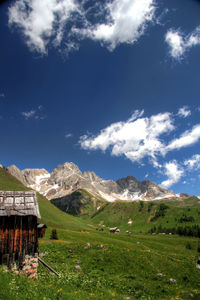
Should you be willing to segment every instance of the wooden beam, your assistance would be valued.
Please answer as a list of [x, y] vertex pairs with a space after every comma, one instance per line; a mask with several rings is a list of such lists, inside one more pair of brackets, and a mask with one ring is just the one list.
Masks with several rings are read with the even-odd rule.
[[57, 276], [59, 277], [60, 275], [47, 264], [39, 257], [38, 258], [39, 262], [41, 262], [46, 268], [52, 272]]

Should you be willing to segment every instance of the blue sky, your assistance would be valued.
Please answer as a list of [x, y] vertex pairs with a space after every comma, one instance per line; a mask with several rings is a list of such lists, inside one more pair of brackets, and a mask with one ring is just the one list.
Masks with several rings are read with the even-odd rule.
[[106, 179], [117, 179], [131, 174], [141, 180], [149, 179], [173, 191], [200, 195], [200, 95], [199, 72], [200, 62], [199, 58], [200, 48], [200, 0], [169, 0], [165, 1], [143, 0], [112, 0], [94, 1], [84, 0], [80, 1], [70, 0], [22, 0], [20, 1], [5, 1], [0, 6], [0, 135], [1, 142], [0, 153], [0, 163], [5, 166], [14, 164], [21, 168], [44, 168], [51, 171], [59, 164], [72, 160], [82, 171], [93, 170], [97, 175]]

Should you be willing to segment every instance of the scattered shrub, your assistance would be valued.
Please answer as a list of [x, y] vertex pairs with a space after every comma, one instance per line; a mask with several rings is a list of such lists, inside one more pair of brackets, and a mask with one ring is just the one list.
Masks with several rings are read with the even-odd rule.
[[164, 217], [166, 213], [166, 210], [169, 208], [166, 204], [162, 203], [161, 203], [158, 208], [158, 209], [155, 214], [155, 215], [151, 220], [151, 221], [155, 221], [156, 220], [160, 217]]
[[182, 216], [178, 221], [179, 223], [190, 222], [194, 222], [195, 221], [193, 216], [186, 216], [184, 213]]
[[192, 247], [190, 243], [188, 241], [185, 246], [187, 250], [188, 248], [189, 250], [193, 248]]
[[57, 232], [56, 229], [52, 229], [52, 230], [51, 234], [50, 239], [54, 240], [58, 240]]
[[148, 205], [148, 212], [150, 212], [154, 204], [155, 203], [149, 202]]
[[141, 212], [144, 206], [144, 202], [143, 201], [139, 201], [139, 212]]

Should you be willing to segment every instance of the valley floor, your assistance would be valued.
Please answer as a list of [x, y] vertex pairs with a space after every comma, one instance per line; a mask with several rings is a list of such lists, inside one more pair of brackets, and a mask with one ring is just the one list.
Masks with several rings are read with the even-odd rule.
[[173, 235], [151, 235], [137, 234], [127, 235], [125, 231], [118, 234], [113, 234], [106, 231], [100, 232], [95, 230], [92, 226], [88, 226], [88, 229], [80, 230], [75, 230], [57, 229], [59, 239], [54, 241], [50, 240], [51, 227], [47, 230], [46, 237], [39, 242], [40, 253], [43, 253], [43, 260], [56, 270], [61, 277], [57, 277], [51, 273], [40, 264], [38, 274], [38, 279], [33, 280], [6, 271], [4, 267], [0, 266], [0, 299], [4, 300], [19, 299], [36, 299], [40, 300], [55, 299], [79, 299], [83, 300], [90, 299], [122, 299], [126, 300], [135, 299], [200, 299], [200, 270], [196, 268], [196, 264], [198, 257], [197, 247], [198, 239], [190, 237], [181, 237]]

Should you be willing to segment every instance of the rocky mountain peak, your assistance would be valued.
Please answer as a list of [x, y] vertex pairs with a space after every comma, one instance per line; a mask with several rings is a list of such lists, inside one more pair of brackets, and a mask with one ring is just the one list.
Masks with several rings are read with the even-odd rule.
[[83, 175], [85, 179], [90, 181], [91, 182], [95, 182], [102, 181], [102, 179], [96, 175], [92, 170], [92, 172], [88, 171], [85, 171], [83, 174]]
[[78, 166], [71, 162], [65, 162], [64, 164], [60, 165], [50, 174], [44, 169], [26, 169], [21, 171], [15, 166], [8, 167], [8, 171], [14, 176], [16, 177], [27, 186], [32, 188], [38, 191], [49, 199], [53, 199], [67, 196], [81, 188], [86, 190], [95, 196], [99, 196], [109, 201], [122, 200], [154, 200], [172, 197], [177, 197], [174, 193], [164, 189], [149, 180], [141, 182], [132, 176], [128, 176], [117, 180], [118, 181], [109, 180], [105, 180], [99, 177], [93, 172], [86, 171], [82, 174]]
[[62, 165], [60, 165], [56, 168], [60, 168], [64, 169], [73, 170], [81, 173], [81, 172], [78, 167], [77, 165], [76, 165], [72, 162], [66, 162]]
[[79, 170], [78, 165], [77, 167], [74, 163], [70, 162], [67, 162], [62, 165], [58, 165], [57, 168], [54, 169], [51, 175], [51, 177], [58, 176], [68, 177], [69, 175], [74, 174], [82, 175], [81, 171]]
[[136, 190], [140, 189], [141, 182], [136, 179], [136, 178], [132, 176], [128, 176], [124, 178], [122, 178], [117, 180], [116, 182], [121, 188], [122, 189], [129, 189]]
[[30, 186], [35, 184], [40, 185], [44, 179], [48, 178], [50, 175], [47, 170], [43, 169], [25, 169], [21, 171], [21, 173], [23, 176], [25, 180], [26, 184]]
[[16, 178], [25, 185], [26, 185], [26, 181], [24, 177], [19, 168], [18, 168], [14, 165], [10, 165], [12, 166], [7, 167], [7, 171], [13, 176]]

